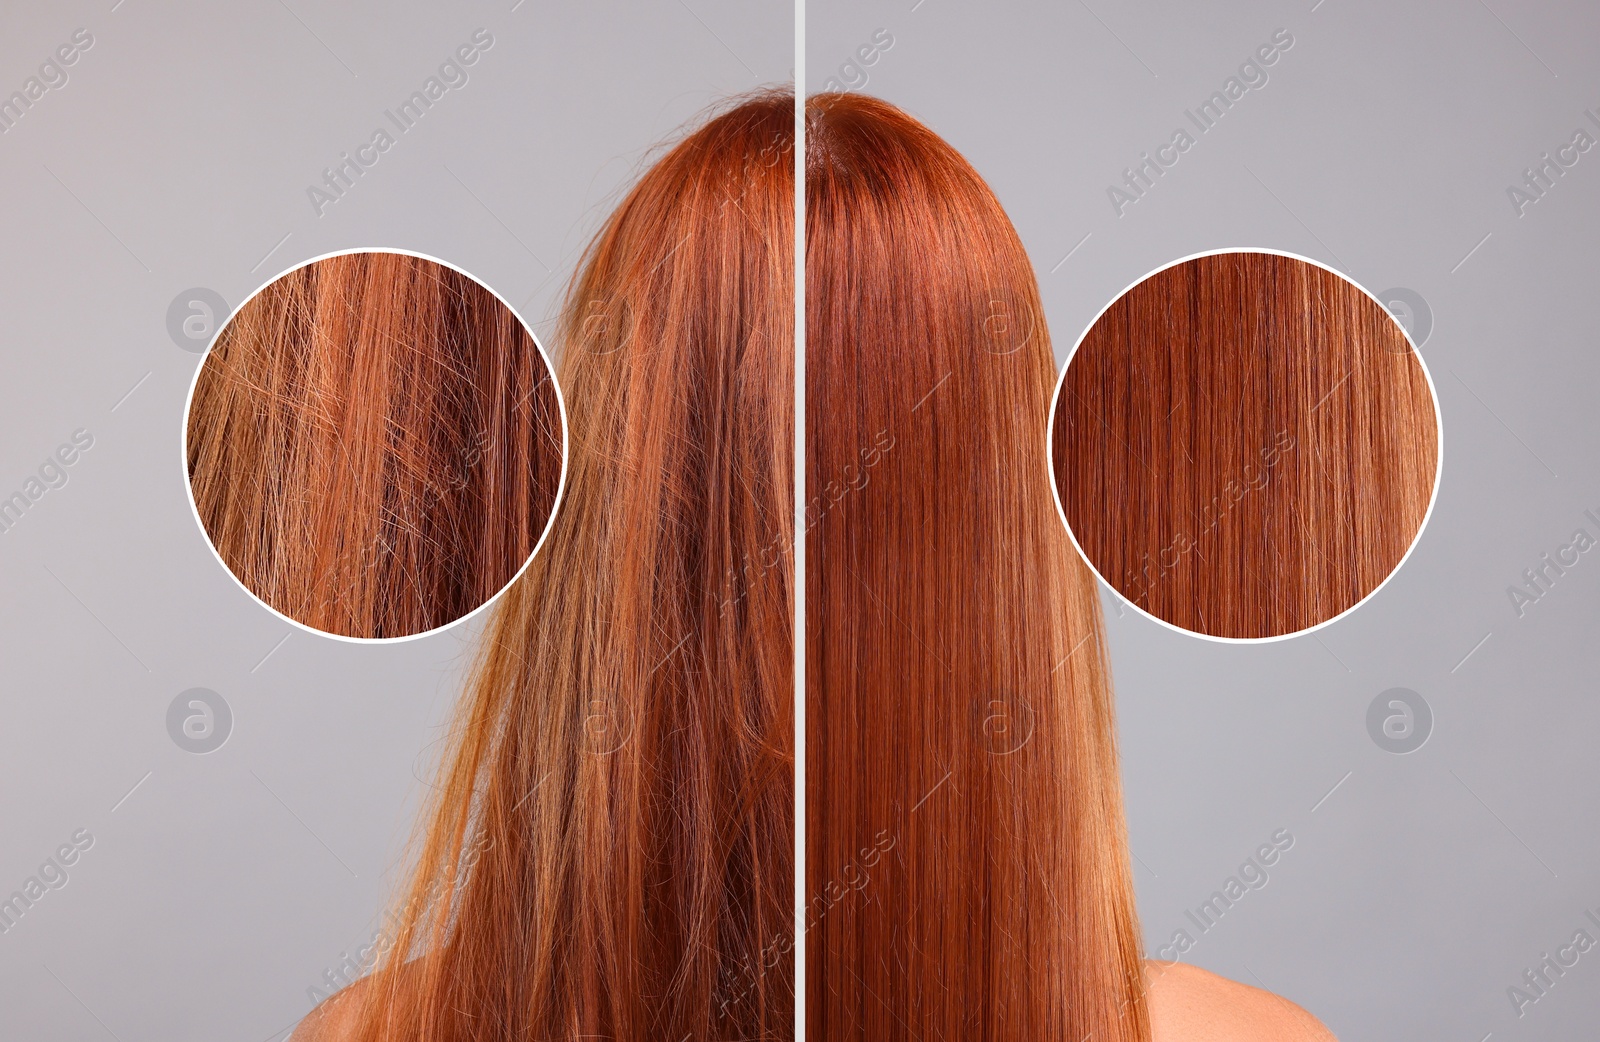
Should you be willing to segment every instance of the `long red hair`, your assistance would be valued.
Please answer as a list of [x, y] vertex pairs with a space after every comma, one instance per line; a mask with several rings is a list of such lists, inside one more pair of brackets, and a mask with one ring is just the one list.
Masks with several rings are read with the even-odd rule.
[[808, 1034], [828, 1042], [903, 1040], [1147, 1040], [1142, 964], [1125, 837], [1107, 660], [1096, 586], [1054, 512], [1044, 441], [1054, 366], [1033, 272], [1021, 243], [993, 193], [960, 155], [928, 129], [887, 103], [853, 94], [811, 98], [807, 118], [807, 716]]
[[352, 1036], [368, 1042], [596, 1038], [619, 1040], [782, 1039], [793, 1032], [792, 959], [786, 954], [793, 909], [793, 663], [790, 546], [793, 511], [793, 97], [777, 92], [748, 99], [691, 134], [646, 171], [593, 241], [567, 299], [558, 339], [572, 441], [568, 489], [546, 547], [495, 612], [425, 829], [414, 879], [394, 916], [389, 956], [364, 987]]

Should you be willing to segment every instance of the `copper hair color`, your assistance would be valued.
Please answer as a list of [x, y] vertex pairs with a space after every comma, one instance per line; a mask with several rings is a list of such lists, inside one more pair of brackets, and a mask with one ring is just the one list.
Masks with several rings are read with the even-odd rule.
[[1255, 251], [1203, 256], [1166, 268], [1133, 287], [1097, 320], [1068, 363], [1057, 400], [1053, 433], [1054, 468], [1063, 512], [1077, 541], [1104, 578], [1139, 607], [1181, 628], [1218, 637], [1257, 638], [1293, 633], [1333, 618], [1365, 598], [1396, 568], [1421, 529], [1434, 487], [1438, 454], [1436, 414], [1426, 374], [1397, 323], [1378, 302], [1336, 273], [1295, 258]]
[[267, 604], [297, 622], [332, 634], [368, 638], [411, 636], [457, 620], [491, 599], [522, 568], [543, 534], [561, 482], [563, 435], [556, 388], [532, 338], [507, 306], [472, 278], [437, 262], [399, 253], [369, 252], [328, 257], [292, 270], [250, 299], [226, 325], [199, 372], [188, 419], [186, 450], [193, 502], [215, 549], [236, 577]]
[[356, 996], [332, 1000], [323, 1022], [353, 1017], [349, 1038], [433, 1042], [597, 1038], [618, 1042], [781, 1039], [792, 1036], [793, 808], [793, 610], [789, 556], [793, 511], [793, 96], [776, 92], [748, 99], [691, 134], [645, 172], [592, 242], [565, 304], [558, 342], [572, 439], [568, 487], [546, 547], [496, 608], [425, 826], [416, 874], [388, 929], [390, 955]]
[[1044, 444], [1054, 367], [1034, 275], [1022, 244], [993, 193], [960, 155], [923, 125], [884, 102], [856, 95], [822, 95], [808, 102], [807, 143], [807, 854], [808, 1036], [825, 1040], [1132, 1042], [1149, 1038], [1140, 944], [1127, 856], [1107, 659], [1095, 583], [1055, 516]]

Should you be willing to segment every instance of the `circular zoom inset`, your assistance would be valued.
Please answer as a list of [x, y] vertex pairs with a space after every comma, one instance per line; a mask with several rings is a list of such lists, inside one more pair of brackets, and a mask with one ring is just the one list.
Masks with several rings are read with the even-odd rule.
[[[1231, 640], [1271, 639], [1301, 633], [1333, 620], [1371, 596], [1397, 569], [1420, 535], [1436, 489], [1442, 436], [1431, 381], [1405, 330], [1384, 303], [1338, 273], [1302, 258], [1264, 251], [1227, 251], [1182, 260], [1150, 274], [1110, 304], [1084, 334], [1062, 373], [1052, 411], [1049, 450], [1058, 503], [1073, 540], [1102, 579], [1137, 608], [1165, 624], [1202, 636]], [[1426, 309], [1418, 299], [1412, 322], [1426, 336]]]
[[193, 506], [218, 558], [248, 591], [285, 618], [318, 632], [355, 640], [414, 637], [456, 622], [487, 604], [524, 568], [543, 540], [564, 479], [566, 430], [563, 406], [548, 359], [512, 307], [469, 274], [432, 258], [398, 251], [358, 251], [327, 256], [296, 267], [263, 287], [223, 324], [195, 379], [186, 419], [185, 460]]

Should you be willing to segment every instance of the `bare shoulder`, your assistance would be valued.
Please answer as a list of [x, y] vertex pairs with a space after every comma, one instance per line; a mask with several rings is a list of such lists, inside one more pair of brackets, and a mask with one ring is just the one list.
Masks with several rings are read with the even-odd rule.
[[286, 1042], [346, 1042], [354, 1038], [362, 1005], [369, 987], [369, 980], [363, 979], [338, 991], [319, 1004], [299, 1023]]
[[1149, 960], [1146, 965], [1147, 998], [1151, 1021], [1153, 1042], [1337, 1042], [1334, 1035], [1312, 1015], [1294, 1003], [1271, 992], [1232, 981], [1195, 966], [1180, 963]]
[[387, 969], [381, 968], [335, 993], [321, 1003], [302, 1020], [285, 1042], [352, 1042], [360, 1027], [364, 1007], [370, 1000], [374, 988], [384, 988], [385, 1005], [410, 1002], [419, 983], [419, 977], [431, 958], [426, 956]]

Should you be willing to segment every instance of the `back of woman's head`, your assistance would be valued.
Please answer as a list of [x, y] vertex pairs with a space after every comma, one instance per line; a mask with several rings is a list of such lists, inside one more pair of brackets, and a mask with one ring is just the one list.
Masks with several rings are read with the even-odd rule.
[[889, 104], [853, 94], [810, 98], [807, 114], [807, 833], [808, 1033], [832, 1042], [854, 1039], [1131, 1040], [1148, 1037], [1138, 936], [1127, 862], [1108, 673], [1095, 584], [1054, 512], [1045, 451], [1053, 362], [1033, 272], [1021, 243], [994, 195], [962, 157], [928, 129]]
[[740, 103], [690, 135], [649, 168], [597, 235], [568, 294], [558, 338], [571, 444], [567, 492], [545, 548], [498, 609], [460, 717], [408, 899], [395, 917], [390, 960], [367, 986], [362, 1039], [488, 1040], [592, 1037], [618, 1040], [771, 1039], [789, 1035], [793, 1005], [789, 946], [793, 901], [791, 518], [793, 410], [793, 96], [773, 92]]

